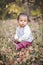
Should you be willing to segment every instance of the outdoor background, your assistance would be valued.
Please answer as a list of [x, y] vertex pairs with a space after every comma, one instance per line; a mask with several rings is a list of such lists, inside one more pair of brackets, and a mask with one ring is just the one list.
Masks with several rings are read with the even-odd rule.
[[[0, 65], [43, 65], [43, 0], [0, 0]], [[24, 48], [18, 51], [16, 51], [14, 44], [14, 36], [17, 25], [18, 25], [17, 20], [17, 16], [18, 16], [20, 12], [24, 12], [27, 13], [31, 21], [31, 23], [30, 21], [28, 25], [30, 26], [32, 33], [34, 37], [34, 41], [33, 41], [31, 46], [27, 48], [24, 49]]]

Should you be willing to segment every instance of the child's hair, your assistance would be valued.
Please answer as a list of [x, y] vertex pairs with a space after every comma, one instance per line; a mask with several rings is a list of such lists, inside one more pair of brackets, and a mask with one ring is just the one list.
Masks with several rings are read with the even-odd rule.
[[19, 19], [19, 18], [21, 15], [26, 16], [27, 16], [27, 19], [30, 23], [29, 16], [25, 13], [20, 13], [17, 18], [18, 21]]

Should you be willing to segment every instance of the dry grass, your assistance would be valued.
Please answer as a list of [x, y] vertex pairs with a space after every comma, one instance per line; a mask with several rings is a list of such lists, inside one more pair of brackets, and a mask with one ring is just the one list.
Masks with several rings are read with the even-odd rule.
[[[37, 64], [37, 65], [40, 65], [41, 64], [42, 65], [42, 61], [43, 61], [43, 59], [42, 59], [43, 55], [42, 54], [43, 54], [43, 51], [42, 50], [43, 50], [43, 45], [42, 45], [43, 43], [42, 43], [42, 29], [41, 26], [42, 26], [42, 20], [40, 20], [39, 22], [34, 22], [33, 20], [32, 22], [29, 22], [29, 25], [35, 38], [35, 39], [32, 45], [29, 48], [23, 49], [21, 51], [16, 51], [15, 48], [14, 44], [13, 44], [14, 42], [13, 41], [14, 41], [14, 34], [15, 34], [15, 30], [18, 24], [17, 24], [17, 20], [15, 19], [15, 20], [13, 19], [13, 20], [3, 20], [4, 21], [0, 20], [0, 64], [3, 65], [5, 64], [5, 65], [34, 65]], [[37, 61], [39, 61], [37, 62]], [[41, 43], [42, 43], [42, 44]], [[41, 51], [41, 52], [40, 52]], [[26, 53], [27, 52], [27, 53]]]

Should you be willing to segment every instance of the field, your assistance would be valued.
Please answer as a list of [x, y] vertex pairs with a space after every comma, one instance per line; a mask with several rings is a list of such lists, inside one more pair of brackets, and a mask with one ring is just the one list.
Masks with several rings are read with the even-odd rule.
[[32, 21], [28, 23], [30, 24], [28, 24], [30, 27], [32, 31], [34, 38], [35, 38], [31, 46], [27, 48], [24, 49], [24, 48], [20, 50], [22, 51], [18, 50], [20, 51], [16, 51], [14, 44], [14, 36], [16, 28], [18, 24], [17, 25], [17, 20], [16, 19], [12, 19], [10, 20], [0, 20], [0, 65], [43, 65], [43, 48], [42, 35], [42, 21], [43, 20], [39, 19], [36, 21]]

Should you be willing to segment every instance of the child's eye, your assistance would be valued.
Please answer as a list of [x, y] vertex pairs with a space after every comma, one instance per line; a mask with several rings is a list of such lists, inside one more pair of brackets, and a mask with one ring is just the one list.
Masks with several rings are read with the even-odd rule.
[[21, 19], [20, 21], [22, 21]]
[[23, 21], [26, 22], [26, 20]]

